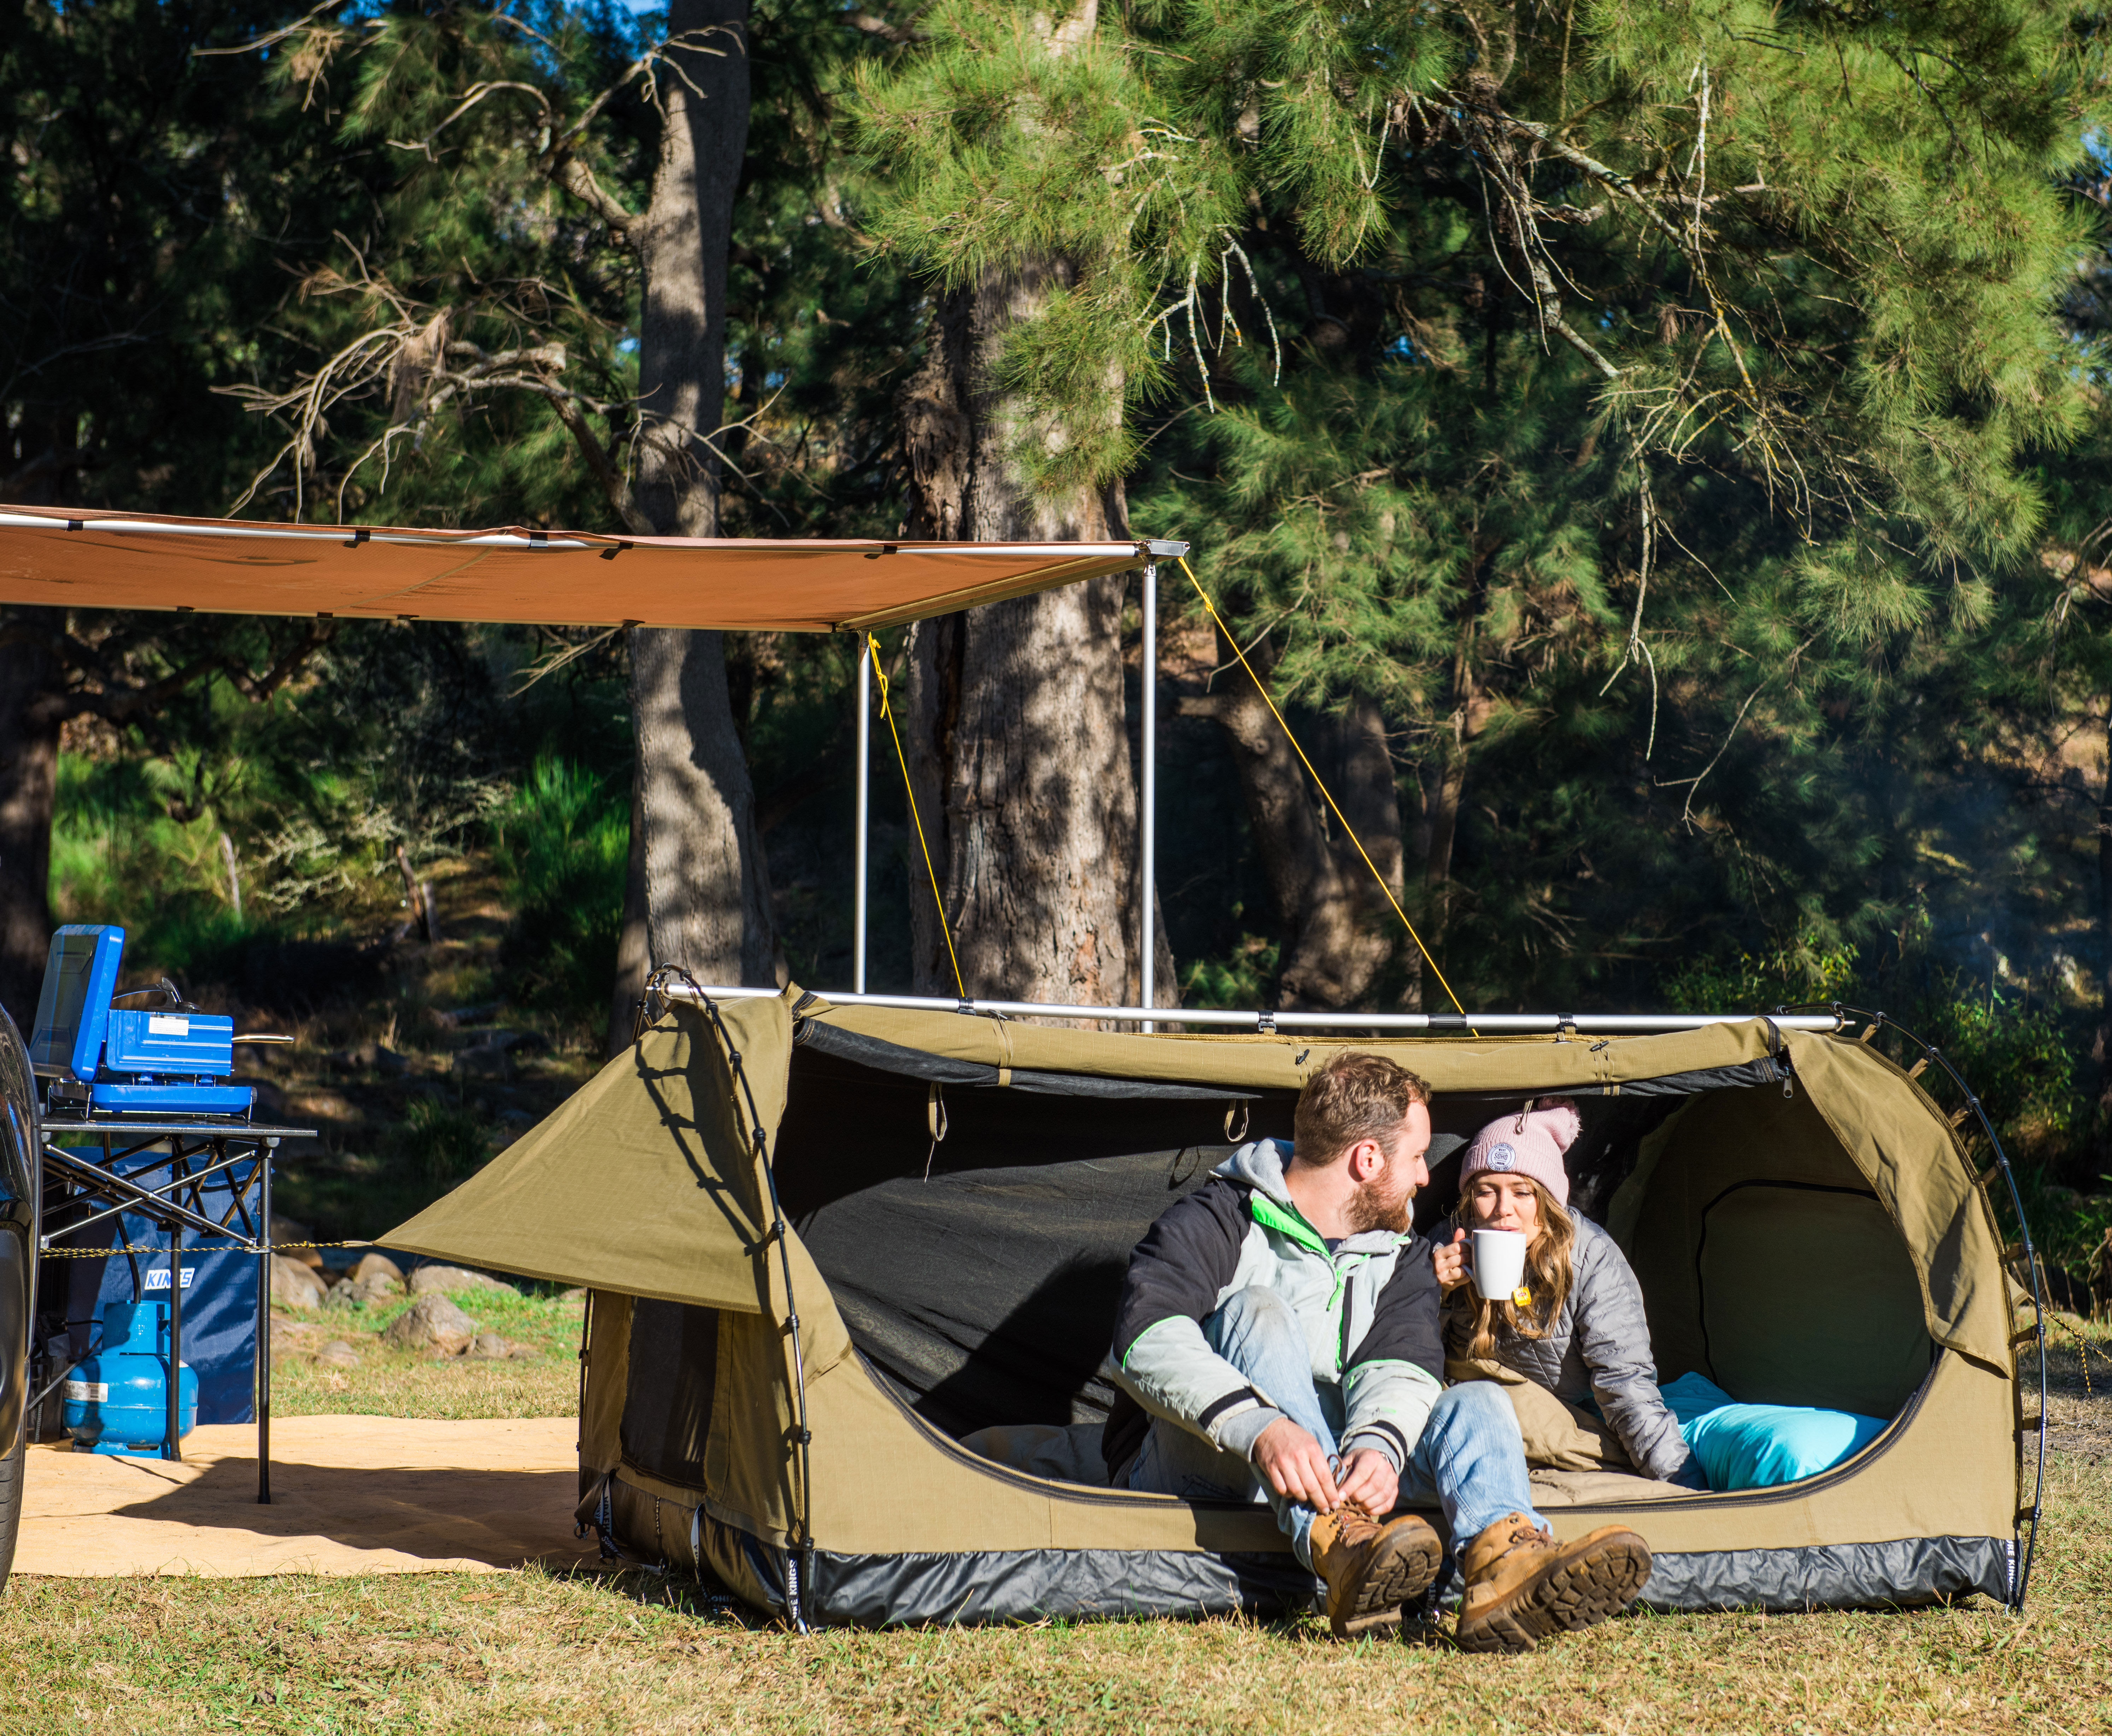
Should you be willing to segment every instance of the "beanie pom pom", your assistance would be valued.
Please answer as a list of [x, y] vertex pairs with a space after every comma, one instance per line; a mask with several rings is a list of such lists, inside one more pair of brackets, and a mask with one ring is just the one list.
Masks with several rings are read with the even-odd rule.
[[1540, 1124], [1554, 1141], [1559, 1150], [1566, 1152], [1582, 1132], [1582, 1116], [1574, 1104], [1565, 1099], [1553, 1100], [1544, 1107], [1536, 1109], [1531, 1119]]

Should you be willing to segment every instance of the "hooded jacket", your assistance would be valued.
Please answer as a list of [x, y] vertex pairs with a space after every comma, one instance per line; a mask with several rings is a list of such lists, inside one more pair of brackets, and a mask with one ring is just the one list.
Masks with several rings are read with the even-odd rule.
[[[1325, 1410], [1340, 1418], [1340, 1448], [1376, 1448], [1400, 1471], [1404, 1467], [1442, 1386], [1440, 1301], [1428, 1243], [1415, 1234], [1370, 1230], [1340, 1241], [1332, 1252], [1293, 1202], [1282, 1181], [1290, 1143], [1267, 1139], [1240, 1146], [1204, 1183], [1158, 1217], [1131, 1255], [1117, 1313], [1112, 1360], [1115, 1378], [1146, 1410], [1187, 1428], [1222, 1449], [1248, 1458], [1259, 1434], [1284, 1414], [1206, 1342], [1200, 1323], [1239, 1290], [1259, 1285], [1290, 1305], [1304, 1328], [1315, 1387]], [[1116, 1446], [1121, 1422], [1109, 1417], [1110, 1467], [1129, 1456]]]

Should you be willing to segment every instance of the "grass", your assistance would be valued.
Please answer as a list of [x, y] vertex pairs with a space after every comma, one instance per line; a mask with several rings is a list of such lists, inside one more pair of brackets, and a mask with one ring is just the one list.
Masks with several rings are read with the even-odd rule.
[[[578, 1351], [584, 1303], [552, 1294], [540, 1286], [536, 1294], [476, 1289], [453, 1292], [452, 1298], [479, 1327], [532, 1350], [530, 1356], [491, 1361], [396, 1349], [377, 1336], [411, 1305], [407, 1296], [383, 1304], [356, 1304], [312, 1310], [274, 1310], [274, 1414], [280, 1415], [361, 1414], [409, 1417], [467, 1418], [571, 1416], [576, 1414], [579, 1393]], [[333, 1341], [351, 1343], [361, 1357], [357, 1368], [340, 1369], [317, 1365], [315, 1352]]]
[[[0, 1727], [9, 1730], [344, 1732], [1057, 1732], [1137, 1729], [1291, 1733], [1615, 1732], [2076, 1732], [2106, 1729], [2112, 1652], [2112, 1329], [2082, 1328], [2094, 1346], [2088, 1394], [2073, 1336], [2056, 1333], [2047, 1518], [2028, 1611], [2020, 1621], [1981, 1601], [1919, 1611], [1629, 1617], [1516, 1659], [1466, 1657], [1436, 1633], [1337, 1647], [1318, 1622], [1138, 1622], [792, 1636], [715, 1601], [696, 1585], [639, 1573], [122, 1582], [16, 1580], [0, 1609]], [[558, 1299], [465, 1292], [458, 1300], [494, 1329], [556, 1347], [577, 1320]], [[485, 1378], [476, 1365], [449, 1361], [407, 1370], [370, 1359], [330, 1408], [407, 1407], [389, 1383], [406, 1378]], [[289, 1331], [283, 1403], [297, 1392]], [[393, 1316], [398, 1304], [369, 1310], [369, 1328]]]

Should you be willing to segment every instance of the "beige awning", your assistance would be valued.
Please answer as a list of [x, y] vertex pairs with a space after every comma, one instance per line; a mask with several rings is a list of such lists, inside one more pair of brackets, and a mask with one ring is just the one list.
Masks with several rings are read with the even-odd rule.
[[0, 603], [235, 613], [755, 630], [824, 631], [896, 624], [1125, 570], [1186, 545], [1140, 542], [967, 543], [633, 537], [516, 527], [452, 531], [373, 526], [325, 526], [134, 515], [79, 509], [0, 507]]

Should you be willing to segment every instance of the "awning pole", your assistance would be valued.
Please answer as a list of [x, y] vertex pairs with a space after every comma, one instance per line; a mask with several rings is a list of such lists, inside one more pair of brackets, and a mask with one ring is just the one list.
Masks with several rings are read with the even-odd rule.
[[866, 987], [869, 792], [869, 747], [871, 663], [872, 654], [870, 638], [861, 633], [857, 683], [856, 766], [853, 923], [853, 991], [863, 993]]
[[[1155, 1006], [1155, 892], [1156, 571], [1155, 563], [1147, 563], [1143, 570], [1141, 673], [1141, 909], [1137, 931], [1141, 938], [1140, 1003], [1147, 1009]], [[1145, 1020], [1140, 1028], [1148, 1034], [1155, 1029], [1155, 1021]]]

